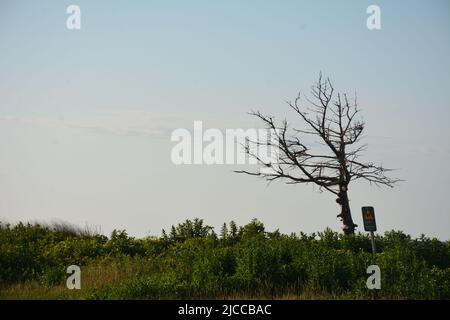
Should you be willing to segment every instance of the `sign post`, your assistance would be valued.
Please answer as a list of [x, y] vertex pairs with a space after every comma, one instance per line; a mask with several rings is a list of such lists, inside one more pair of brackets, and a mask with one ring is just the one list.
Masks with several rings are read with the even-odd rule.
[[374, 208], [369, 206], [367, 207], [362, 207], [362, 213], [365, 231], [371, 232], [370, 233], [371, 237], [372, 253], [374, 254], [376, 253], [376, 249], [374, 237], [374, 231], [376, 231], [376, 223], [374, 209]]

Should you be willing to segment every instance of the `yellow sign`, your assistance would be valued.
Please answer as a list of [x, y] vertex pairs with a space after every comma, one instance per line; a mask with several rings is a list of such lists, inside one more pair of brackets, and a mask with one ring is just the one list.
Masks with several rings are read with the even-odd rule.
[[376, 225], [374, 208], [372, 207], [362, 207], [362, 214], [364, 225], [365, 232], [366, 231], [372, 231], [370, 232], [376, 231]]

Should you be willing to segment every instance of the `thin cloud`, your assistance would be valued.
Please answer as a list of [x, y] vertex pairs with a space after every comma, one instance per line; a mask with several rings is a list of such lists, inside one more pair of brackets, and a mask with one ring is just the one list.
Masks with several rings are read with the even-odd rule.
[[0, 121], [5, 121], [58, 129], [68, 129], [81, 130], [99, 134], [103, 134], [123, 136], [148, 136], [158, 138], [167, 137], [171, 131], [184, 123], [186, 126], [186, 120], [179, 116], [173, 115], [159, 114], [147, 112], [113, 112], [107, 114], [78, 118], [73, 118], [45, 116], [17, 115], [0, 115]]
[[206, 129], [209, 127], [222, 129], [229, 128], [243, 128], [250, 127], [251, 122], [245, 117], [238, 119], [231, 119], [218, 116], [202, 115], [160, 113], [141, 111], [103, 111], [94, 115], [82, 117], [67, 117], [45, 116], [19, 115], [0, 115], [0, 121], [15, 122], [30, 125], [46, 127], [58, 129], [67, 129], [80, 130], [98, 134], [104, 134], [122, 136], [147, 136], [155, 138], [168, 138], [174, 129], [181, 128], [191, 129], [193, 125], [193, 120], [203, 120]]

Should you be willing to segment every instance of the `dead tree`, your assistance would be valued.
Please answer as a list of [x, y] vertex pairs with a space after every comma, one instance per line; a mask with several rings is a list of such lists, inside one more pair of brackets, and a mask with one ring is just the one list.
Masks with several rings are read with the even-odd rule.
[[[312, 183], [318, 186], [320, 191], [326, 190], [337, 196], [336, 202], [340, 205], [341, 211], [338, 217], [343, 223], [343, 232], [348, 235], [354, 234], [356, 225], [353, 221], [349, 201], [348, 192], [350, 182], [360, 179], [379, 186], [393, 187], [400, 179], [390, 178], [385, 173], [393, 170], [368, 162], [359, 161], [360, 156], [366, 149], [367, 145], [359, 143], [366, 125], [359, 116], [360, 111], [357, 106], [356, 93], [351, 102], [347, 94], [336, 93], [329, 78], [325, 79], [320, 75], [318, 81], [312, 86], [311, 91], [312, 98], [305, 97], [308, 107], [300, 106], [301, 94], [298, 95], [294, 102], [287, 102], [306, 126], [301, 129], [290, 129], [287, 120], [282, 121], [278, 126], [273, 116], [262, 115], [259, 111], [249, 113], [260, 119], [276, 138], [265, 141], [248, 141], [244, 147], [247, 154], [257, 159], [260, 165], [271, 170], [261, 170], [256, 172], [240, 171], [235, 172], [264, 177], [268, 181], [283, 179], [289, 184]], [[278, 148], [278, 161], [274, 163], [264, 160], [258, 153], [258, 149], [262, 146], [269, 148]], [[319, 151], [313, 151], [305, 141], [305, 135], [316, 137], [322, 146]]]

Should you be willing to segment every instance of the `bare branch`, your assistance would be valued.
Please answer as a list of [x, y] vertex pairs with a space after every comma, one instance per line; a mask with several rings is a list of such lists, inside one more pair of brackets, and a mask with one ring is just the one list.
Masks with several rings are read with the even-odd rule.
[[[347, 94], [336, 93], [330, 78], [323, 80], [321, 74], [318, 81], [311, 88], [311, 98], [305, 96], [305, 100], [309, 105], [301, 106], [301, 93], [299, 93], [293, 102], [287, 101], [288, 106], [300, 117], [305, 126], [301, 128], [290, 128], [286, 120], [276, 123], [273, 116], [267, 116], [258, 111], [253, 111], [249, 113], [261, 120], [275, 135], [275, 139], [268, 141], [250, 141], [254, 148], [245, 145], [245, 152], [255, 159], [263, 167], [271, 170], [262, 170], [255, 172], [242, 170], [235, 172], [261, 177], [270, 182], [280, 179], [284, 180], [287, 184], [310, 183], [319, 186], [319, 191], [326, 190], [338, 196], [337, 202], [342, 206], [342, 213], [338, 216], [343, 219], [345, 233], [352, 234], [356, 225], [352, 222], [347, 194], [348, 186], [352, 180], [365, 180], [374, 185], [391, 187], [403, 180], [391, 178], [387, 175], [392, 170], [369, 163], [363, 163], [358, 160], [366, 149], [368, 145], [359, 143], [365, 128], [365, 123], [359, 117], [360, 112], [358, 108], [356, 95], [351, 103]], [[280, 151], [277, 163], [271, 163], [261, 158], [257, 150], [262, 146], [276, 148]], [[325, 150], [312, 150], [305, 141], [304, 136], [315, 136], [320, 138], [320, 143], [325, 146]]]

